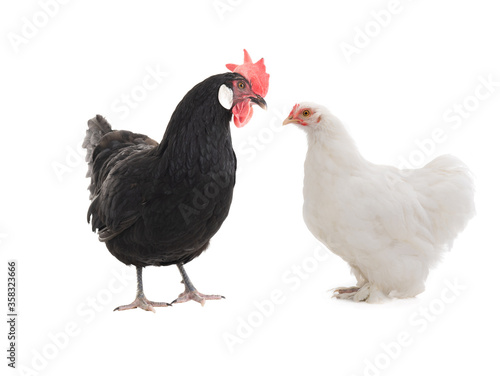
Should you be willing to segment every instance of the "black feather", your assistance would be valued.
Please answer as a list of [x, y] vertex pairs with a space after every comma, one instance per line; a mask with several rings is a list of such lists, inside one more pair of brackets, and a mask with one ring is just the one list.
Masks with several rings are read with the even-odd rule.
[[105, 242], [110, 252], [123, 263], [141, 267], [151, 265], [166, 265], [189, 262], [207, 248], [211, 237], [217, 232], [229, 213], [235, 181], [236, 159], [232, 146], [230, 130], [231, 111], [221, 106], [218, 101], [218, 89], [223, 84], [230, 86], [231, 81], [245, 79], [240, 75], [233, 72], [210, 77], [190, 90], [176, 107], [160, 145], [147, 136], [126, 131], [113, 131], [105, 119], [98, 115], [89, 122], [89, 128], [83, 145], [88, 150], [91, 202], [87, 217], [92, 223], [92, 229], [98, 232], [100, 240]]

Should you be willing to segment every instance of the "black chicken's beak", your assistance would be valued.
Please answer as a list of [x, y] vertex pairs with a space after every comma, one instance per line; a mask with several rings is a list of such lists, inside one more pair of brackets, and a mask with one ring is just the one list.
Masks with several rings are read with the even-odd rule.
[[266, 101], [261, 97], [262, 96], [256, 95], [256, 97], [252, 97], [250, 98], [252, 102], [257, 104], [260, 107], [265, 110], [267, 110], [267, 105]]

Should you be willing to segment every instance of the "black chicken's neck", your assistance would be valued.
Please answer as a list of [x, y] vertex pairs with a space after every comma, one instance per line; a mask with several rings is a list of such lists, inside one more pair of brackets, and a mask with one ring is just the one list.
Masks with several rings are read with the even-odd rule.
[[[182, 114], [174, 113], [168, 125], [161, 143], [157, 146], [159, 155], [169, 157], [175, 156], [178, 158], [190, 151], [195, 153], [196, 149], [194, 146], [202, 146], [206, 144], [216, 149], [226, 143], [231, 142], [231, 138], [229, 126], [232, 114], [221, 107], [222, 111], [219, 109], [215, 110], [206, 106], [198, 108], [182, 109], [187, 112]], [[217, 102], [216, 106], [221, 106]]]
[[217, 76], [213, 76], [197, 85], [186, 94], [173, 113], [162, 140], [157, 149], [157, 154], [160, 159], [160, 173], [176, 174], [180, 172], [186, 172], [198, 167], [202, 173], [206, 173], [214, 164], [223, 163], [224, 157], [232, 153], [232, 147], [231, 136], [229, 127], [232, 113], [220, 105], [217, 94], [220, 86], [223, 82], [215, 80]]

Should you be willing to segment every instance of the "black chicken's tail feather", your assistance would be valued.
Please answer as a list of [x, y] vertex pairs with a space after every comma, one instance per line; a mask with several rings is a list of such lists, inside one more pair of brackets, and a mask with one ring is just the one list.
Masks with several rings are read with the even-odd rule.
[[92, 178], [89, 187], [91, 201], [98, 195], [102, 184], [106, 179], [111, 170], [126, 159], [131, 155], [142, 150], [150, 149], [157, 146], [158, 143], [145, 135], [122, 130], [113, 130], [108, 122], [100, 115], [96, 115], [96, 117], [88, 121], [88, 129], [82, 146], [87, 149], [86, 161], [88, 162], [88, 171], [86, 176]]
[[87, 149], [86, 162], [90, 163], [89, 164], [89, 171], [86, 176], [89, 177], [91, 172], [90, 169], [90, 165], [92, 161], [92, 155], [95, 148], [97, 146], [104, 135], [112, 131], [112, 129], [110, 125], [104, 117], [100, 115], [96, 115], [96, 116], [88, 121], [88, 127], [84, 141], [82, 147]]
[[[113, 131], [110, 125], [104, 117], [100, 115], [96, 115], [96, 116], [88, 121], [88, 128], [82, 146], [83, 148], [87, 149], [87, 154], [85, 159], [88, 164], [88, 170], [86, 176], [92, 178], [93, 168], [94, 161], [93, 158], [94, 151], [99, 144], [104, 135]], [[89, 187], [90, 193], [90, 198], [92, 199], [94, 195], [96, 189], [95, 184], [95, 179], [91, 179], [91, 183]]]

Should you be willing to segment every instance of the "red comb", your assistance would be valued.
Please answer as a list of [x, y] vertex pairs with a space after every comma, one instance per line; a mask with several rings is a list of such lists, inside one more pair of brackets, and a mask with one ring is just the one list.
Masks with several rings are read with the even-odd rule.
[[294, 116], [295, 112], [299, 107], [299, 104], [298, 103], [294, 105], [289, 115], [289, 117], [290, 117]]
[[230, 70], [236, 73], [243, 75], [246, 79], [250, 81], [253, 91], [260, 96], [265, 97], [268, 91], [269, 83], [269, 74], [265, 70], [264, 59], [262, 58], [255, 63], [253, 63], [248, 52], [244, 49], [244, 63], [240, 65], [232, 64], [226, 64], [226, 67]]

